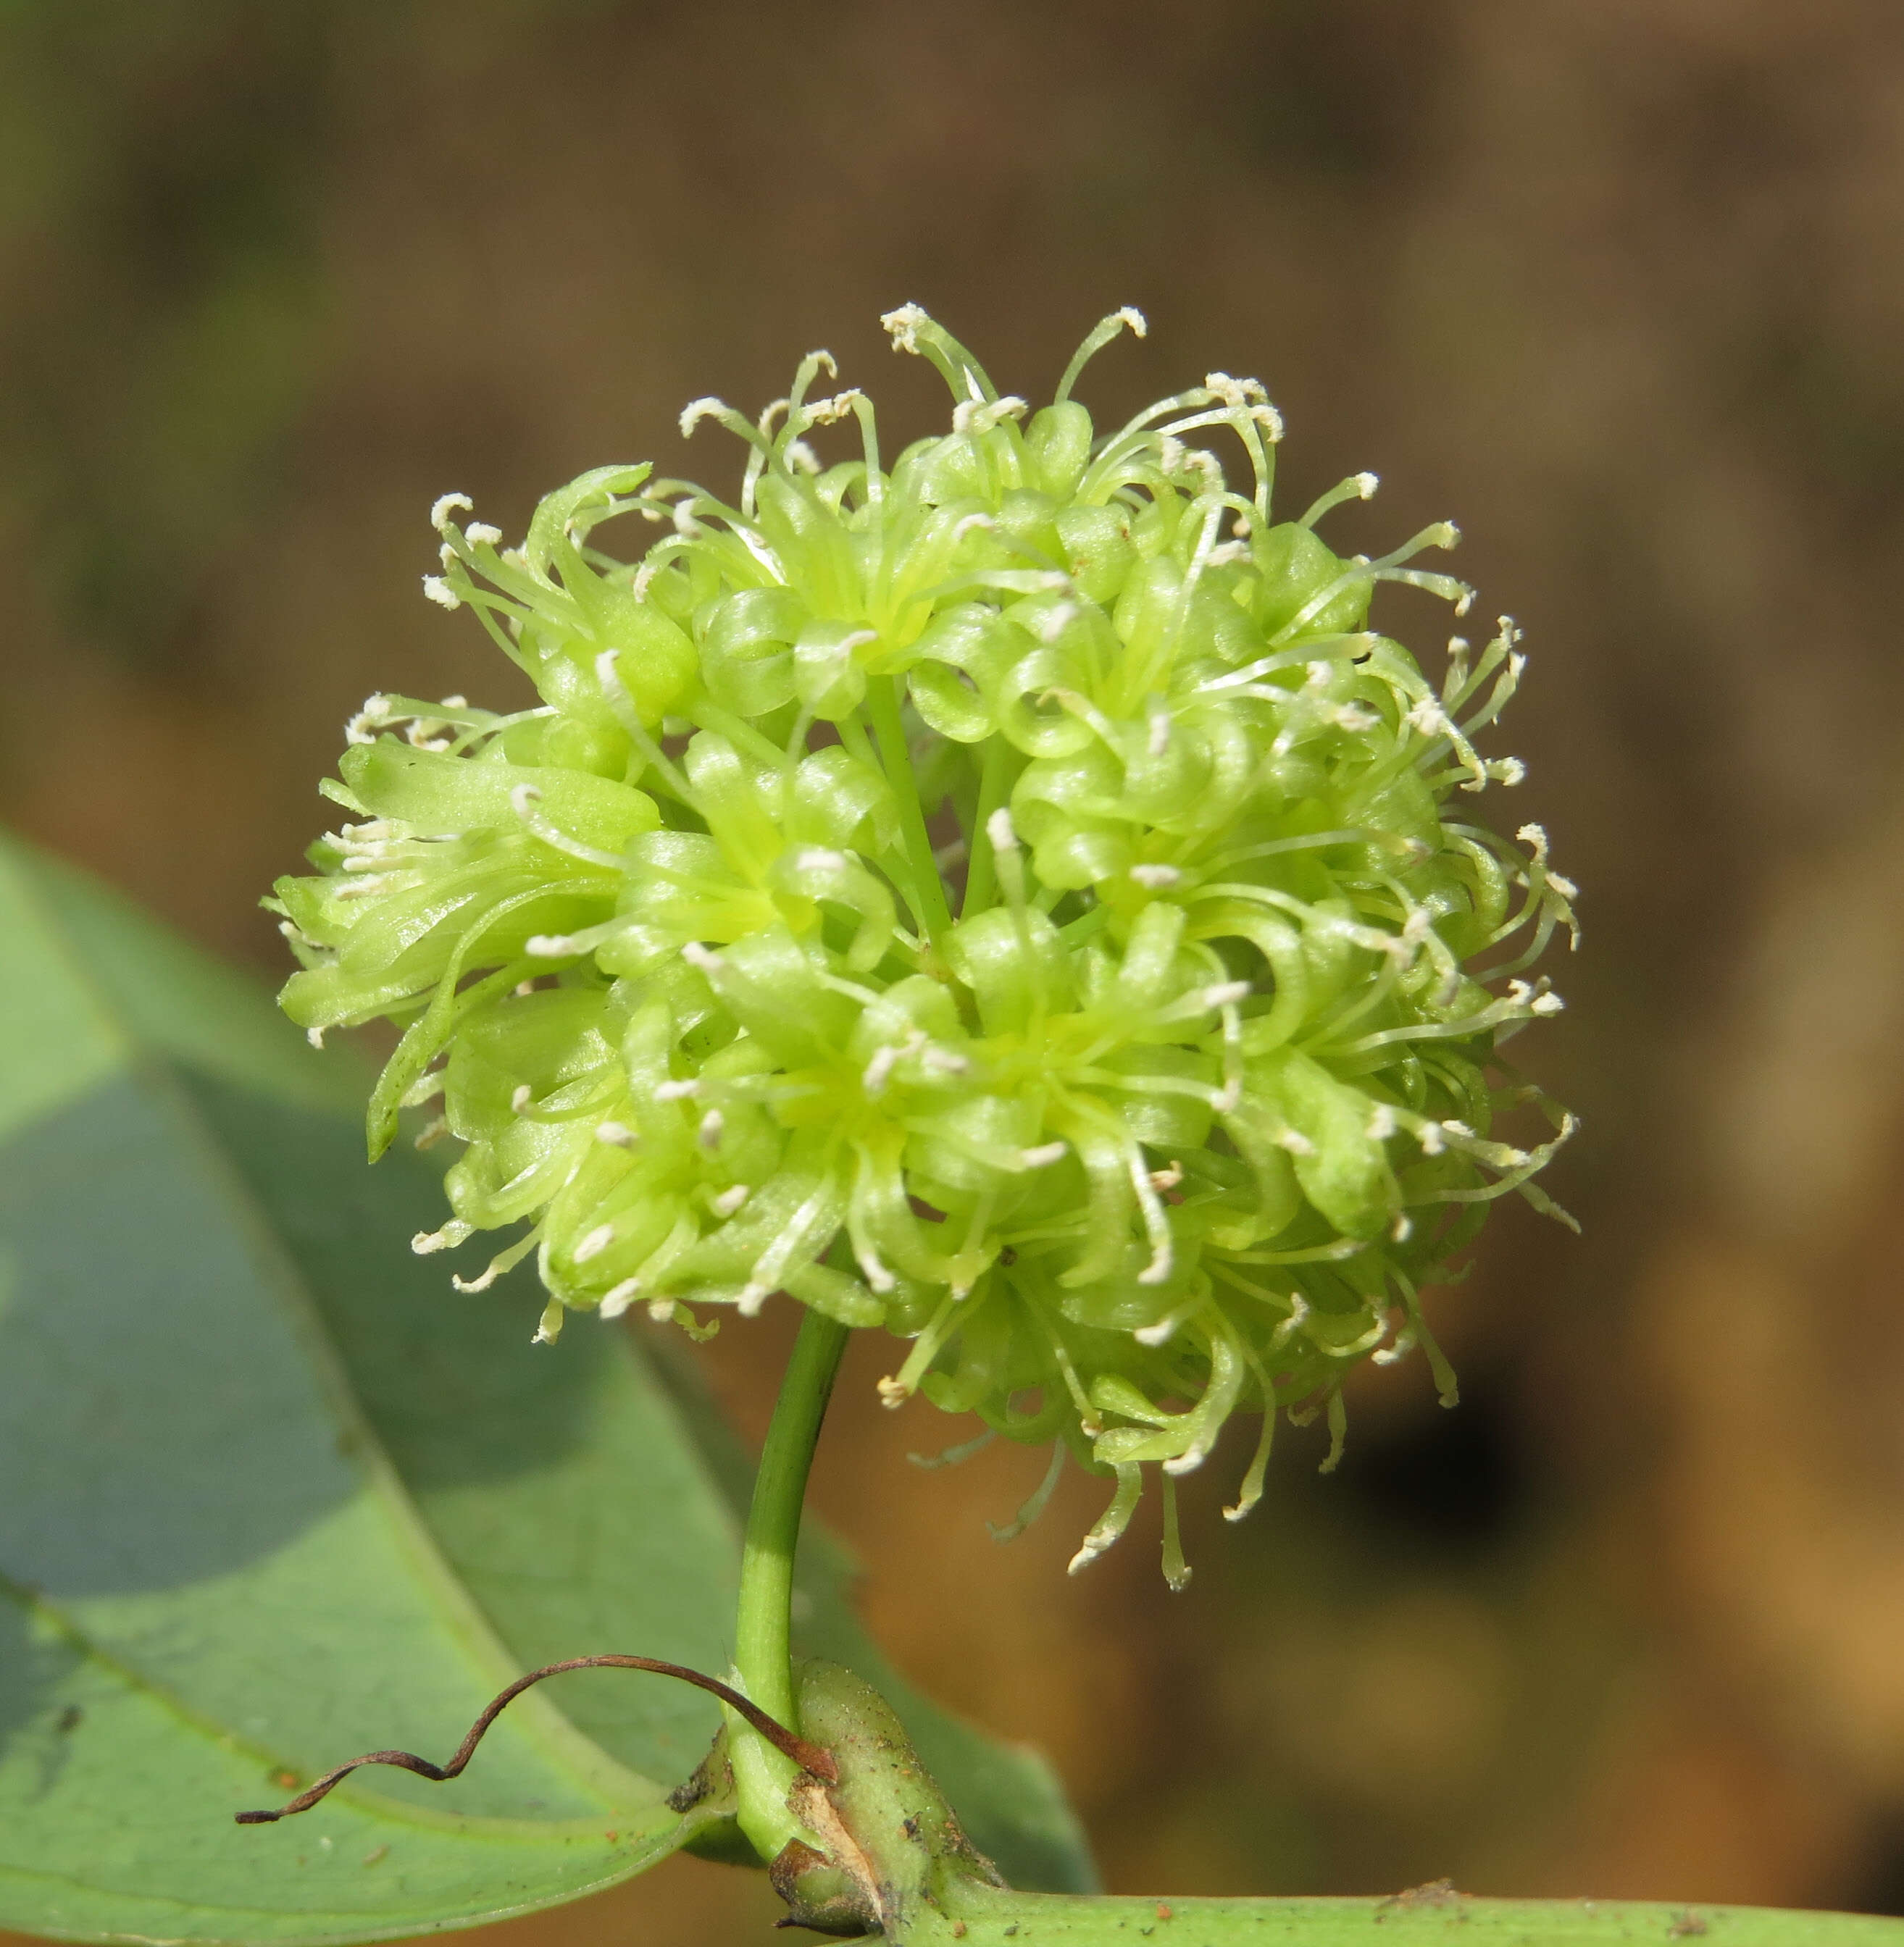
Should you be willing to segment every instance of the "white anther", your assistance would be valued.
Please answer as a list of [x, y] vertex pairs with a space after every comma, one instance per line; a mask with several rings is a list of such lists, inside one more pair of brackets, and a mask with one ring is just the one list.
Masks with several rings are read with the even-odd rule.
[[1510, 788], [1524, 782], [1527, 774], [1525, 764], [1520, 758], [1511, 757], [1490, 761], [1486, 766], [1489, 777]]
[[1067, 601], [1055, 605], [1036, 624], [1035, 632], [1041, 641], [1049, 645], [1056, 642], [1078, 618], [1081, 611], [1077, 603]]
[[603, 1223], [588, 1233], [575, 1247], [572, 1255], [573, 1261], [578, 1264], [586, 1262], [602, 1254], [614, 1242], [615, 1230], [612, 1223]]
[[451, 1281], [453, 1288], [460, 1293], [472, 1295], [486, 1291], [495, 1283], [501, 1274], [503, 1268], [501, 1260], [493, 1260], [481, 1274], [473, 1279], [465, 1280], [458, 1274], [452, 1274]]
[[631, 1277], [612, 1287], [603, 1296], [599, 1306], [599, 1315], [604, 1319], [611, 1320], [623, 1315], [637, 1299], [640, 1289], [640, 1279]]
[[724, 970], [726, 964], [718, 954], [709, 949], [699, 942], [690, 941], [681, 948], [681, 957], [687, 964], [704, 974], [711, 977]]
[[876, 1388], [882, 1404], [889, 1410], [895, 1410], [902, 1406], [912, 1395], [912, 1388], [889, 1375], [878, 1380]]
[[994, 531], [997, 525], [994, 515], [985, 512], [975, 512], [963, 517], [956, 523], [950, 537], [954, 545], [969, 531]]
[[750, 1280], [743, 1288], [737, 1301], [737, 1309], [742, 1316], [749, 1317], [756, 1317], [772, 1292], [769, 1286]]
[[535, 1099], [533, 1091], [529, 1084], [518, 1085], [512, 1093], [510, 1106], [513, 1113], [519, 1116], [526, 1114], [534, 1105]]
[[703, 1116], [697, 1131], [697, 1140], [701, 1147], [711, 1153], [719, 1147], [724, 1129], [724, 1117], [718, 1108], [709, 1108]]
[[1529, 1004], [1529, 1011], [1537, 1017], [1549, 1017], [1563, 1011], [1565, 1004], [1561, 996], [1552, 992], [1543, 992], [1533, 998]]
[[1135, 308], [1126, 306], [1120, 308], [1114, 315], [1123, 322], [1135, 336], [1143, 338], [1147, 336], [1148, 326], [1144, 314]]
[[1353, 702], [1342, 705], [1333, 712], [1332, 720], [1337, 727], [1352, 734], [1358, 734], [1375, 728], [1381, 720], [1375, 713], [1363, 704]]
[[1440, 1125], [1445, 1132], [1457, 1138], [1471, 1141], [1475, 1139], [1475, 1132], [1471, 1127], [1462, 1121], [1451, 1118], [1444, 1119]]
[[1152, 1348], [1164, 1345], [1174, 1336], [1180, 1320], [1178, 1314], [1172, 1314], [1149, 1326], [1133, 1329], [1132, 1336], [1139, 1342]]
[[954, 432], [964, 435], [981, 435], [994, 429], [1005, 419], [1021, 418], [1028, 409], [1026, 401], [1014, 395], [1006, 395], [994, 401], [966, 400], [956, 404], [953, 415]]
[[1174, 887], [1180, 883], [1183, 876], [1180, 868], [1168, 864], [1137, 864], [1130, 868], [1129, 876], [1133, 881], [1148, 890], [1159, 890]]
[[794, 862], [796, 869], [808, 871], [833, 871], [845, 869], [851, 862], [845, 853], [830, 848], [810, 846], [803, 848], [795, 855]]
[[1068, 1152], [1068, 1144], [1062, 1139], [1042, 1145], [1020, 1150], [1019, 1159], [1021, 1167], [1029, 1169], [1045, 1167], [1059, 1160]]
[[1171, 1243], [1166, 1238], [1155, 1244], [1151, 1261], [1138, 1275], [1137, 1281], [1140, 1285], [1153, 1286], [1167, 1282], [1171, 1274], [1174, 1264], [1174, 1252]]
[[1174, 1188], [1184, 1180], [1185, 1172], [1180, 1161], [1173, 1160], [1166, 1169], [1151, 1172], [1150, 1181], [1153, 1187], [1161, 1190]]
[[320, 1049], [323, 1048], [325, 1029], [321, 1026], [312, 1026], [306, 1029], [306, 1041], [313, 1048]]
[[495, 545], [503, 540], [502, 531], [488, 523], [473, 523], [465, 529], [465, 540], [472, 545]]
[[853, 1247], [854, 1256], [873, 1292], [882, 1295], [891, 1292], [897, 1288], [897, 1280], [870, 1244], [863, 1246], [856, 1243]]
[[913, 353], [917, 352], [916, 333], [919, 326], [931, 323], [929, 315], [918, 304], [908, 302], [882, 316], [880, 323], [892, 338], [895, 350]]
[[451, 493], [442, 496], [432, 506], [429, 515], [430, 525], [440, 531], [448, 522], [451, 515], [456, 510], [473, 511], [473, 503], [468, 496], [460, 493]]
[[1067, 1574], [1076, 1575], [1108, 1551], [1111, 1542], [1095, 1543], [1091, 1537], [1087, 1537], [1084, 1543], [1071, 1558], [1067, 1565]]
[[693, 1097], [699, 1094], [701, 1085], [697, 1079], [668, 1081], [658, 1085], [653, 1091], [653, 1099], [658, 1103], [668, 1103]]
[[736, 1184], [711, 1199], [710, 1207], [715, 1215], [724, 1220], [731, 1217], [742, 1207], [751, 1193], [751, 1186], [745, 1184]]
[[462, 605], [461, 599], [442, 577], [435, 575], [423, 577], [422, 587], [426, 599], [449, 610], [457, 610]]
[[1158, 707], [1152, 708], [1149, 719], [1148, 754], [1153, 758], [1161, 758], [1168, 750], [1172, 721], [1167, 708]]
[[1297, 1130], [1285, 1128], [1276, 1139], [1276, 1144], [1293, 1156], [1304, 1157], [1313, 1156], [1317, 1153], [1315, 1144]]
[[703, 397], [690, 402], [679, 415], [680, 434], [684, 438], [690, 436], [702, 419], [717, 416], [730, 410], [724, 401], [710, 395]]
[[1367, 1125], [1366, 1133], [1371, 1140], [1379, 1141], [1386, 1140], [1394, 1134], [1398, 1125], [1393, 1107], [1385, 1103], [1377, 1103], [1372, 1112]]
[[417, 1255], [427, 1255], [457, 1247], [473, 1234], [473, 1227], [461, 1219], [451, 1219], [436, 1232], [417, 1234], [411, 1240], [411, 1249]]
[[650, 1320], [659, 1325], [672, 1321], [676, 1301], [668, 1298], [657, 1298], [649, 1302], [647, 1309]]
[[1426, 736], [1437, 737], [1447, 735], [1455, 728], [1440, 702], [1432, 697], [1425, 697], [1406, 713], [1403, 721]]
[[966, 1058], [950, 1050], [936, 1047], [928, 1047], [920, 1055], [921, 1065], [938, 1073], [962, 1076], [969, 1072], [970, 1063]]
[[852, 411], [856, 404], [865, 399], [865, 395], [857, 388], [850, 388], [832, 396], [810, 403], [805, 408], [806, 416], [811, 424], [825, 425], [834, 424], [846, 418]]
[[1204, 388], [1225, 405], [1241, 409], [1267, 403], [1267, 391], [1260, 381], [1254, 379], [1238, 379], [1223, 372], [1213, 372], [1205, 376]]
[[1247, 540], [1238, 539], [1212, 547], [1205, 558], [1207, 566], [1214, 567], [1240, 564], [1248, 562], [1251, 558], [1251, 550]]
[[1578, 897], [1578, 888], [1576, 884], [1564, 876], [1549, 871], [1546, 884], [1564, 898], [1572, 899]]
[[1447, 1146], [1441, 1128], [1432, 1121], [1424, 1123], [1416, 1133], [1417, 1141], [1423, 1154], [1432, 1157], [1443, 1153]]
[[1254, 989], [1250, 981], [1240, 980], [1214, 984], [1205, 989], [1200, 997], [1203, 1007], [1213, 1009], [1234, 1004], [1249, 997]]
[[638, 1140], [636, 1133], [626, 1125], [619, 1121], [608, 1119], [598, 1125], [594, 1132], [595, 1140], [606, 1144], [625, 1149], [634, 1147]]
[[571, 936], [538, 934], [532, 936], [525, 942], [524, 951], [531, 958], [560, 958], [572, 957], [582, 950]]
[[534, 785], [525, 782], [514, 786], [509, 794], [511, 807], [518, 818], [526, 822], [530, 819], [535, 808], [542, 802], [543, 794], [541, 789]]
[[1412, 1221], [1405, 1212], [1398, 1212], [1391, 1227], [1390, 1234], [1391, 1241], [1399, 1243], [1407, 1242], [1412, 1234]]
[[988, 840], [997, 853], [1012, 853], [1018, 850], [1019, 842], [1009, 809], [1000, 806], [991, 813], [987, 820], [986, 830]]
[[876, 1096], [882, 1092], [895, 1066], [903, 1059], [917, 1053], [926, 1045], [926, 1037], [922, 1030], [914, 1030], [904, 1043], [884, 1045], [876, 1051], [862, 1075], [863, 1086], [867, 1094]]

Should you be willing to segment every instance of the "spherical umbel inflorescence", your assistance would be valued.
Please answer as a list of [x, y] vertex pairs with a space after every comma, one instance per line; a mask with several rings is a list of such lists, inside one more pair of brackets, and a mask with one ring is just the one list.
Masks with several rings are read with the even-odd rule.
[[[1115, 1478], [1114, 1499], [1073, 1567], [1116, 1538], [1156, 1463], [1166, 1489], [1166, 1572], [1180, 1580], [1171, 1483], [1204, 1460], [1233, 1412], [1259, 1413], [1263, 1431], [1232, 1515], [1258, 1498], [1276, 1416], [1326, 1414], [1339, 1451], [1344, 1373], [1419, 1344], [1453, 1396], [1418, 1301], [1506, 1190], [1553, 1209], [1533, 1180], [1571, 1124], [1502, 1061], [1502, 1044], [1559, 1001], [1526, 974], [1572, 911], [1537, 826], [1510, 842], [1462, 815], [1471, 796], [1521, 770], [1477, 748], [1522, 669], [1509, 621], [1478, 651], [1456, 636], [1438, 684], [1367, 619], [1378, 583], [1409, 583], [1468, 608], [1470, 590], [1412, 562], [1456, 538], [1444, 525], [1382, 558], [1338, 557], [1315, 531], [1320, 515], [1375, 484], [1359, 475], [1292, 522], [1270, 514], [1278, 417], [1258, 384], [1215, 373], [1104, 435], [1069, 392], [1087, 360], [1138, 315], [1121, 311], [1087, 338], [1050, 405], [1031, 413], [922, 311], [886, 318], [897, 348], [930, 359], [953, 392], [951, 429], [884, 460], [865, 395], [809, 396], [832, 359], [816, 352], [756, 423], [713, 399], [688, 407], [744, 443], [746, 471], [731, 503], [643, 466], [599, 469], [542, 502], [520, 546], [438, 503], [442, 562], [425, 593], [475, 615], [543, 698], [516, 713], [380, 695], [353, 721], [332, 796], [350, 816], [271, 902], [302, 963], [283, 1001], [311, 1034], [384, 1016], [407, 1024], [370, 1108], [372, 1153], [393, 1139], [401, 1108], [442, 1101], [425, 1134], [464, 1145], [447, 1178], [452, 1218], [420, 1251], [516, 1230], [470, 1291], [534, 1251], [549, 1299], [537, 1337], [554, 1339], [569, 1308], [652, 1312], [703, 1331], [710, 1307], [753, 1313], [774, 1292], [910, 1342], [885, 1397], [914, 1394]], [[633, 565], [600, 549], [597, 530], [630, 515], [660, 530]], [[808, 436], [839, 424], [858, 455], [824, 463]], [[1519, 1110], [1547, 1140], [1502, 1140], [1496, 1120]], [[1197, 434], [1242, 449], [1236, 480]]]

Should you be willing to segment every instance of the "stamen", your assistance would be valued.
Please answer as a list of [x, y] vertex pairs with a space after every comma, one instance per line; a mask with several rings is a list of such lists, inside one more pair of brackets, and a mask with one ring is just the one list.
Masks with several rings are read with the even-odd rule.
[[1114, 1467], [1118, 1484], [1110, 1506], [1086, 1535], [1080, 1548], [1068, 1565], [1067, 1574], [1075, 1575], [1102, 1555], [1124, 1534], [1142, 1494], [1142, 1469], [1134, 1463], [1123, 1463]]
[[620, 1317], [631, 1308], [640, 1295], [640, 1281], [638, 1277], [630, 1277], [614, 1286], [602, 1297], [598, 1308], [599, 1317], [610, 1320]]
[[1184, 1559], [1180, 1537], [1174, 1480], [1166, 1472], [1162, 1480], [1163, 1519], [1162, 1559], [1164, 1576], [1172, 1593], [1180, 1593], [1189, 1586], [1192, 1572]]
[[473, 1234], [475, 1226], [461, 1219], [451, 1218], [435, 1233], [419, 1233], [412, 1238], [411, 1249], [417, 1255], [427, 1255], [458, 1247]]
[[910, 1463], [924, 1470], [933, 1470], [946, 1466], [960, 1464], [991, 1444], [998, 1437], [994, 1429], [987, 1428], [973, 1439], [950, 1446], [934, 1456], [910, 1452], [907, 1457]]
[[1347, 478], [1319, 498], [1300, 518], [1297, 525], [1312, 529], [1321, 516], [1341, 503], [1356, 498], [1365, 501], [1372, 498], [1379, 484], [1377, 475], [1366, 471]]
[[1066, 1453], [1062, 1441], [1054, 1443], [1051, 1459], [1043, 1480], [1019, 1509], [1015, 1516], [1005, 1524], [986, 1523], [992, 1540], [1002, 1545], [1015, 1540], [1038, 1520], [1049, 1504], [1062, 1472]]
[[573, 1249], [572, 1259], [577, 1264], [586, 1262], [600, 1255], [612, 1244], [615, 1237], [615, 1227], [612, 1222], [600, 1224], [583, 1237]]
[[1074, 355], [1053, 395], [1053, 404], [1062, 404], [1068, 399], [1071, 391], [1090, 359], [1126, 328], [1140, 339], [1147, 336], [1147, 323], [1143, 314], [1133, 308], [1124, 307], [1102, 320], [1085, 338]]
[[580, 861], [608, 870], [620, 871], [624, 862], [618, 856], [574, 839], [560, 831], [540, 808], [543, 794], [538, 787], [526, 783], [516, 785], [510, 792], [510, 806], [520, 821], [538, 840]]

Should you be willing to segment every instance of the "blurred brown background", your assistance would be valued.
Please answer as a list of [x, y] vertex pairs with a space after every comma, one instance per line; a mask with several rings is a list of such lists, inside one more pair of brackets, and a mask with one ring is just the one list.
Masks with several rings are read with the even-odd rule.
[[[1491, 816], [1543, 819], [1586, 894], [1588, 950], [1556, 971], [1571, 1006], [1528, 1060], [1586, 1119], [1553, 1185], [1586, 1222], [1585, 1240], [1503, 1208], [1471, 1282], [1439, 1302], [1467, 1400], [1444, 1417], [1418, 1367], [1361, 1388], [1343, 1472], [1317, 1481], [1315, 1441], [1288, 1438], [1273, 1498], [1240, 1530], [1216, 1518], [1225, 1478], [1190, 1484], [1193, 1589], [1168, 1596], [1146, 1529], [1076, 1583], [1061, 1572], [1099, 1490], [1076, 1477], [1038, 1529], [1007, 1550], [985, 1534], [1036, 1479], [1039, 1457], [994, 1448], [963, 1469], [921, 1475], [902, 1456], [949, 1437], [923, 1404], [895, 1419], [872, 1401], [885, 1348], [859, 1345], [820, 1469], [818, 1503], [864, 1557], [867, 1610], [902, 1666], [977, 1719], [1042, 1744], [1076, 1794], [1113, 1888], [1168, 1891], [1393, 1890], [1444, 1872], [1475, 1890], [1904, 1908], [1904, 670], [1895, 621], [1904, 553], [1904, 11], [1885, 0], [1220, 0], [656, 6], [613, 0], [0, 0], [0, 562], [6, 582], [0, 812], [274, 978], [280, 943], [253, 902], [323, 822], [312, 787], [366, 692], [513, 693], [478, 630], [418, 600], [433, 497], [460, 488], [506, 528], [583, 466], [628, 457], [720, 475], [731, 451], [679, 452], [676, 411], [710, 391], [757, 410], [809, 346], [829, 345], [909, 437], [941, 411], [930, 373], [887, 351], [876, 314], [917, 299], [1034, 398], [1104, 311], [1141, 305], [1152, 336], [1105, 355], [1084, 389], [1094, 407], [1127, 408], [1217, 367], [1261, 374], [1288, 415], [1287, 504], [1367, 466], [1389, 484], [1332, 531], [1369, 546], [1452, 512], [1470, 536], [1458, 566], [1528, 627], [1534, 663], [1506, 735], [1532, 775]], [[774, 1905], [759, 1878], [684, 1860], [603, 1901], [497, 1930], [497, 1947], [609, 1939], [665, 1947], [761, 1939]], [[767, 1319], [707, 1355], [743, 1424], [761, 1427], [789, 1320]], [[1446, 618], [1403, 594], [1388, 614], [1429, 661]]]

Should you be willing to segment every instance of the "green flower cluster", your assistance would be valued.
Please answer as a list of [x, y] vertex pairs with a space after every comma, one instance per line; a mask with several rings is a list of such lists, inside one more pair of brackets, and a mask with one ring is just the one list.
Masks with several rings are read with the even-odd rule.
[[[816, 352], [756, 423], [713, 399], [687, 410], [739, 435], [747, 464], [734, 502], [638, 466], [598, 469], [543, 501], [520, 547], [439, 501], [437, 602], [472, 611], [544, 699], [516, 714], [380, 695], [354, 720], [332, 796], [352, 816], [272, 902], [302, 963], [283, 1002], [312, 1033], [383, 1016], [408, 1022], [370, 1110], [372, 1152], [392, 1140], [400, 1108], [442, 1099], [453, 1219], [416, 1248], [451, 1248], [479, 1230], [526, 1227], [469, 1290], [535, 1250], [550, 1299], [538, 1337], [554, 1339], [567, 1308], [652, 1312], [702, 1330], [696, 1306], [755, 1312], [773, 1292], [911, 1342], [885, 1398], [926, 1397], [1024, 1441], [1069, 1452], [1117, 1484], [1074, 1568], [1121, 1532], [1153, 1462], [1166, 1484], [1167, 1572], [1182, 1579], [1170, 1481], [1202, 1463], [1233, 1411], [1263, 1416], [1234, 1517], [1258, 1498], [1276, 1416], [1327, 1414], [1339, 1450], [1344, 1373], [1420, 1343], [1452, 1396], [1417, 1300], [1506, 1190], [1552, 1209], [1531, 1181], [1571, 1125], [1500, 1062], [1501, 1044], [1559, 1000], [1521, 977], [1572, 914], [1537, 827], [1511, 843], [1453, 814], [1451, 798], [1521, 775], [1475, 748], [1521, 670], [1509, 622], [1478, 654], [1456, 637], [1439, 686], [1366, 618], [1377, 582], [1409, 583], [1468, 606], [1462, 585], [1406, 563], [1456, 537], [1440, 525], [1381, 559], [1338, 557], [1314, 531], [1322, 513], [1375, 484], [1357, 475], [1292, 522], [1270, 512], [1278, 417], [1259, 385], [1214, 373], [1104, 437], [1070, 392], [1088, 358], [1139, 316], [1121, 311], [1087, 337], [1050, 404], [1033, 413], [914, 306], [885, 320], [897, 348], [930, 359], [952, 391], [951, 429], [882, 462], [873, 405], [857, 390], [809, 398], [830, 358]], [[596, 530], [630, 514], [663, 530], [634, 566], [600, 549]], [[1497, 1116], [1524, 1104], [1556, 1132], [1530, 1148], [1493, 1134]], [[851, 421], [859, 456], [826, 464], [808, 436]], [[1248, 475], [1239, 487], [1197, 433], [1231, 436]]]

